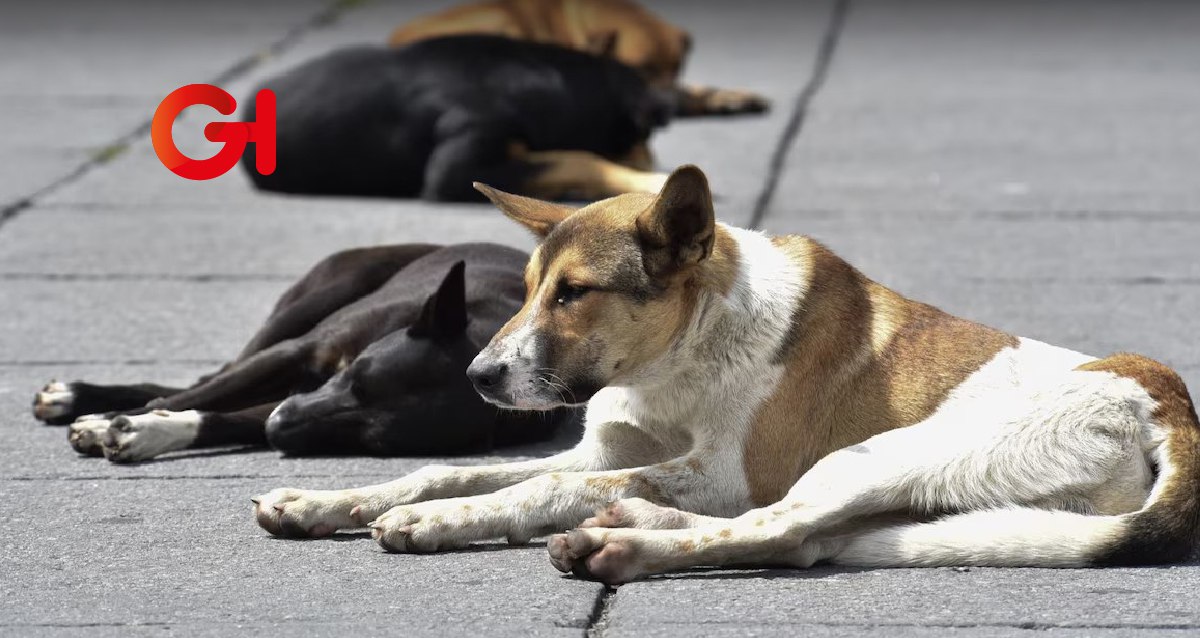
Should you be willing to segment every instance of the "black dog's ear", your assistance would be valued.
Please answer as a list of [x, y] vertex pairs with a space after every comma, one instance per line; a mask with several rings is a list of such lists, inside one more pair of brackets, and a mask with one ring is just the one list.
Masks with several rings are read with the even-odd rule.
[[540, 238], [545, 238], [555, 226], [574, 212], [573, 208], [545, 201], [504, 192], [479, 182], [473, 182], [474, 188], [483, 194], [508, 217], [523, 225]]
[[462, 334], [468, 322], [465, 293], [465, 263], [459, 260], [450, 269], [437, 290], [426, 301], [419, 317], [409, 330], [413, 336], [430, 338], [451, 337]]
[[710, 255], [715, 237], [715, 217], [711, 192], [705, 174], [694, 165], [685, 165], [672, 172], [655, 201], [635, 220], [643, 251], [643, 261], [647, 274], [653, 277], [667, 276], [705, 259]]

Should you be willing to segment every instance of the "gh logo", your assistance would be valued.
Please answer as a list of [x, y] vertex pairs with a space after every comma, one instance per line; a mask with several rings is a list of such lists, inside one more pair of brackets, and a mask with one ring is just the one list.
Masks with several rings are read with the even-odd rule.
[[181, 177], [193, 180], [207, 180], [220, 176], [234, 167], [243, 154], [248, 143], [256, 144], [255, 168], [262, 175], [272, 174], [276, 167], [276, 98], [272, 91], [263, 88], [255, 97], [256, 122], [209, 122], [204, 129], [205, 139], [224, 144], [215, 156], [202, 160], [191, 159], [178, 150], [172, 135], [172, 126], [182, 111], [193, 105], [208, 105], [223, 115], [232, 115], [238, 103], [229, 93], [215, 86], [204, 84], [192, 84], [175, 89], [156, 108], [151, 127], [151, 138], [154, 149], [161, 162], [170, 170]]

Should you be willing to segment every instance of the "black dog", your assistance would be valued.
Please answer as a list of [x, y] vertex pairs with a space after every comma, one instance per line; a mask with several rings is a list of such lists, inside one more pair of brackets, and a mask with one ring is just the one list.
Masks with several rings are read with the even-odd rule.
[[71, 423], [70, 442], [76, 450], [118, 462], [140, 461], [168, 451], [239, 443], [266, 444], [290, 454], [364, 453], [373, 455], [456, 454], [545, 439], [552, 434], [562, 414], [536, 415], [499, 411], [480, 400], [464, 372], [477, 353], [520, 306], [524, 297], [523, 270], [528, 256], [518, 250], [491, 244], [465, 244], [449, 246], [395, 245], [344, 251], [323, 260], [282, 296], [267, 321], [236, 360], [186, 390], [152, 385], [108, 386], [51, 383], [34, 399], [34, 416], [50, 424]]
[[551, 45], [487, 36], [458, 36], [421, 41], [399, 49], [366, 47], [340, 50], [301, 65], [259, 87], [274, 90], [277, 100], [277, 171], [265, 177], [256, 173], [253, 145], [242, 163], [260, 189], [292, 193], [416, 197], [432, 200], [481, 200], [471, 182], [485, 181], [507, 191], [547, 198], [574, 196], [593, 200], [629, 191], [657, 192], [666, 176], [649, 172], [652, 162], [645, 144], [654, 128], [664, 125], [674, 108], [671, 92], [650, 88], [635, 70], [613, 60]]

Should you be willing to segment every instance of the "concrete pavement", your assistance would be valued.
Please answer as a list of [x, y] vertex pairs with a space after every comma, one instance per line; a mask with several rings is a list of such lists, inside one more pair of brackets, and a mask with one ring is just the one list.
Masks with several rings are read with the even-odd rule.
[[[0, 430], [8, 444], [0, 450], [0, 635], [100, 635], [399, 634], [604, 635], [1025, 636], [1180, 636], [1200, 633], [1200, 566], [1102, 570], [808, 570], [694, 571], [627, 585], [613, 592], [553, 572], [540, 549], [483, 545], [472, 551], [430, 556], [387, 556], [362, 534], [309, 542], [274, 540], [254, 526], [247, 497], [277, 486], [329, 487], [385, 480], [424, 465], [429, 459], [284, 459], [271, 452], [185, 453], [129, 468], [75, 457], [63, 430], [36, 426], [27, 412], [32, 392], [49, 377], [186, 382], [236, 353], [290, 279], [332, 250], [374, 242], [489, 239], [528, 248], [528, 237], [488, 207], [257, 194], [237, 170], [212, 182], [189, 183], [167, 172], [152, 154], [145, 126], [162, 95], [187, 82], [215, 82], [241, 98], [258, 78], [339, 45], [383, 40], [391, 26], [440, 3], [273, 0], [246, 3], [76, 2], [27, 6], [0, 19]], [[702, 3], [667, 0], [649, 3], [696, 36], [689, 80], [761, 90], [776, 101], [768, 117], [677, 122], [653, 142], [662, 166], [697, 162], [712, 175], [722, 219], [743, 225], [758, 217], [768, 231], [813, 233], [875, 278], [907, 294], [1013, 332], [1100, 354], [1122, 349], [1143, 351], [1179, 367], [1193, 389], [1200, 388], [1200, 349], [1193, 331], [1200, 302], [1200, 125], [1200, 7], [1187, 2], [933, 3], [848, 2], [843, 21], [832, 0], [803, 3]], [[204, 154], [195, 114], [176, 128], [186, 150]], [[480, 463], [544, 452], [544, 446], [455, 462]]]

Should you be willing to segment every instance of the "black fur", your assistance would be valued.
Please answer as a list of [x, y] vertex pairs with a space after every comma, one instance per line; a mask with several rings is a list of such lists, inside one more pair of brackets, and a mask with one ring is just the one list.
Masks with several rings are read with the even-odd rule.
[[609, 59], [551, 45], [490, 36], [457, 36], [421, 41], [403, 48], [365, 47], [340, 50], [306, 63], [264, 83], [277, 97], [277, 170], [267, 177], [254, 171], [254, 144], [249, 147], [242, 163], [259, 189], [292, 193], [416, 197], [434, 200], [479, 200], [471, 181], [484, 181], [505, 191], [523, 192], [523, 183], [538, 167], [509, 159], [509, 146], [516, 142], [532, 150], [583, 150], [614, 159], [623, 156], [665, 122], [673, 107], [670, 95], [647, 86], [635, 70]]

